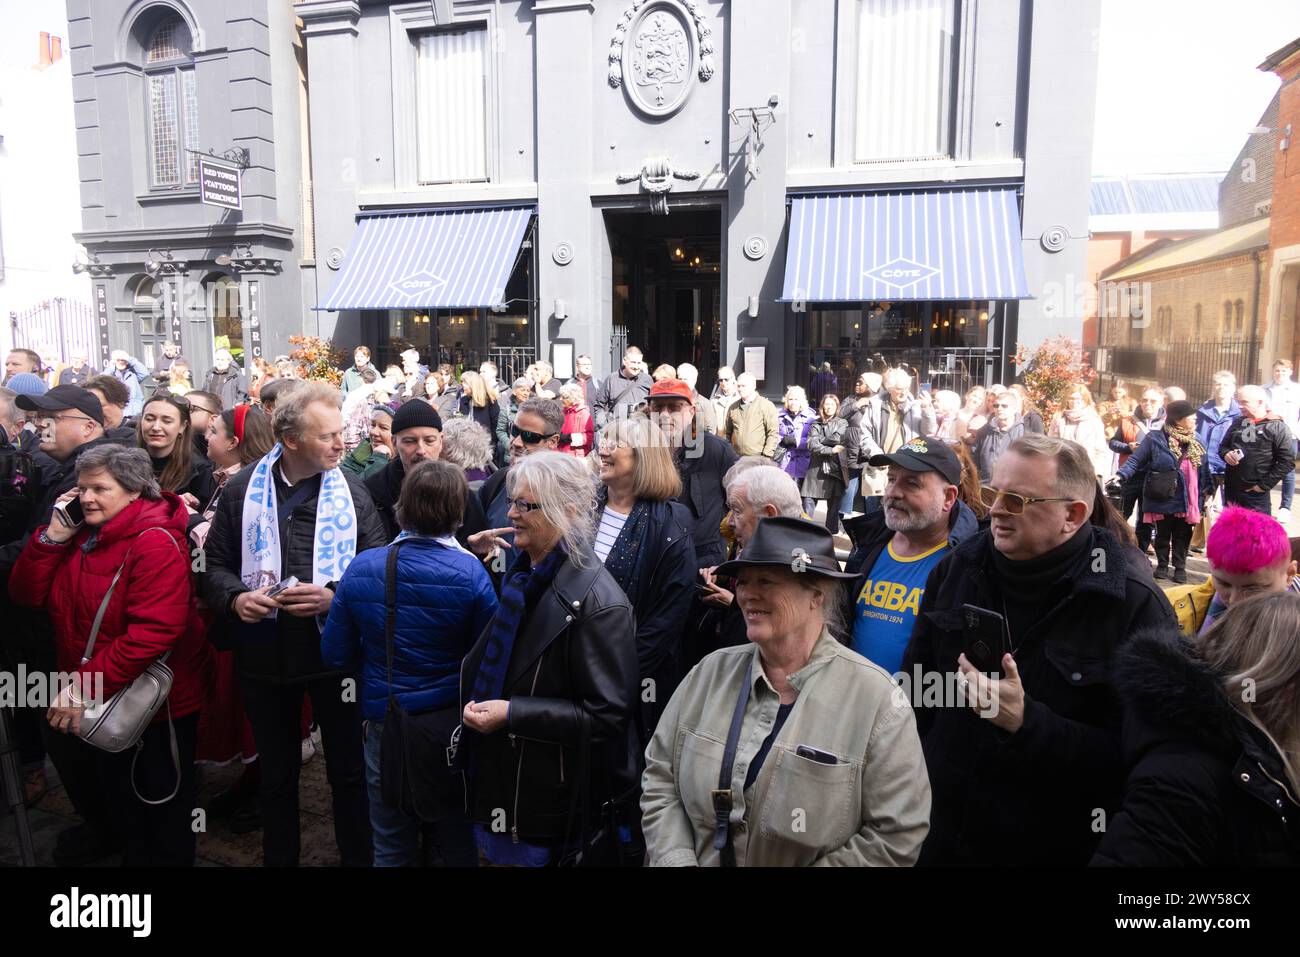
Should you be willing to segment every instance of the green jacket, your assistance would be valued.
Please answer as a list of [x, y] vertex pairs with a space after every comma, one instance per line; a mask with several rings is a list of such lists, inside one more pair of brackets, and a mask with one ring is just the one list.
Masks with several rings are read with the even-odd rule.
[[[747, 771], [777, 717], [780, 699], [763, 672], [756, 644], [719, 649], [692, 669], [670, 701], [647, 750], [642, 799], [643, 827], [651, 866], [718, 866], [720, 858], [714, 847], [715, 815], [710, 792], [716, 789], [731, 718], [750, 663], [755, 681], [745, 711], [732, 777], [734, 845], [737, 866], [877, 865], [905, 867], [914, 863], [929, 829], [930, 785], [912, 708], [889, 674], [838, 642], [824, 628], [807, 665], [789, 678], [799, 696], [751, 789], [742, 791]], [[795, 753], [801, 744], [836, 756], [838, 764], [823, 764]]]
[[342, 468], [356, 474], [363, 480], [383, 469], [389, 463], [389, 456], [382, 454], [373, 454], [369, 439], [365, 439], [349, 454], [344, 456], [340, 464]]
[[771, 458], [776, 451], [779, 440], [779, 429], [776, 409], [771, 401], [760, 395], [755, 397], [747, 404], [737, 400], [728, 408], [725, 435], [739, 455], [760, 455]]

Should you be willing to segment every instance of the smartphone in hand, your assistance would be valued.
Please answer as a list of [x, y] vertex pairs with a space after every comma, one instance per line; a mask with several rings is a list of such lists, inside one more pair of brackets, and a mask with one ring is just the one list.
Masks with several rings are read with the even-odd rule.
[[266, 593], [267, 597], [273, 598], [277, 596], [281, 593], [299, 584], [299, 580], [294, 576], [290, 576], [282, 580], [270, 588]]
[[964, 630], [964, 652], [968, 661], [981, 673], [1005, 677], [1001, 661], [1006, 648], [1004, 616], [996, 612], [965, 603], [962, 607]]
[[73, 498], [65, 502], [56, 503], [53, 507], [54, 512], [63, 524], [69, 528], [78, 528], [84, 521], [84, 513], [79, 498]]

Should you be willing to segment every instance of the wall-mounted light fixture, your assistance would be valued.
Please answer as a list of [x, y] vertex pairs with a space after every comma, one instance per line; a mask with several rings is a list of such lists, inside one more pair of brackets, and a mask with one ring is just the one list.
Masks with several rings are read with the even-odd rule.
[[168, 251], [161, 251], [154, 249], [149, 249], [143, 264], [144, 271], [151, 277], [156, 276], [161, 269], [164, 263], [169, 263], [173, 261], [173, 255]]
[[556, 298], [554, 301], [553, 311], [555, 318], [562, 320], [567, 318], [566, 304], [563, 299]]
[[759, 296], [748, 296], [748, 308], [747, 313], [750, 318], [757, 318], [759, 311]]

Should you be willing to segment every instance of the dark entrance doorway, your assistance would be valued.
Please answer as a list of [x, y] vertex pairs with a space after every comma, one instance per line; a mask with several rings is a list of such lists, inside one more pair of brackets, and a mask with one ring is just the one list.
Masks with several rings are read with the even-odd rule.
[[721, 209], [697, 210], [674, 209], [667, 217], [638, 212], [607, 211], [605, 215], [612, 256], [612, 334], [608, 368], [618, 369], [627, 346], [637, 345], [643, 352], [650, 372], [660, 364], [692, 363], [700, 372], [698, 390], [708, 396], [720, 359], [721, 313], [720, 297], [721, 263]]

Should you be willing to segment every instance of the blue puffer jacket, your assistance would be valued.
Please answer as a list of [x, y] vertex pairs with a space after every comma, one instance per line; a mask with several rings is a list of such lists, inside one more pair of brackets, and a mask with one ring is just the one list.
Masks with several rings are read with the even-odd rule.
[[[458, 702], [460, 664], [494, 614], [498, 603], [486, 570], [476, 557], [426, 538], [404, 540], [398, 557], [393, 676], [393, 689], [403, 709], [415, 713], [447, 707]], [[388, 694], [385, 637], [385, 577], [388, 548], [376, 548], [358, 554], [339, 583], [322, 638], [322, 658], [332, 667], [360, 670], [363, 716], [371, 721], [384, 719]]]
[[[1178, 460], [1170, 447], [1168, 433], [1163, 429], [1147, 433], [1138, 448], [1118, 471], [1118, 476], [1126, 482], [1132, 478], [1140, 488], [1147, 473], [1177, 471], [1177, 489], [1173, 498], [1165, 501], [1151, 501], [1143, 494], [1141, 504], [1141, 512], [1168, 515], [1185, 513], [1188, 508], [1186, 483], [1182, 474], [1178, 469]], [[1198, 499], [1204, 501], [1210, 489], [1211, 474], [1209, 468], [1209, 455], [1202, 457], [1198, 475]]]
[[1221, 475], [1225, 473], [1226, 465], [1218, 453], [1220, 445], [1230, 429], [1234, 420], [1242, 413], [1235, 397], [1231, 402], [1226, 412], [1220, 414], [1211, 398], [1197, 410], [1196, 429], [1197, 437], [1206, 449], [1210, 472], [1214, 475]]

